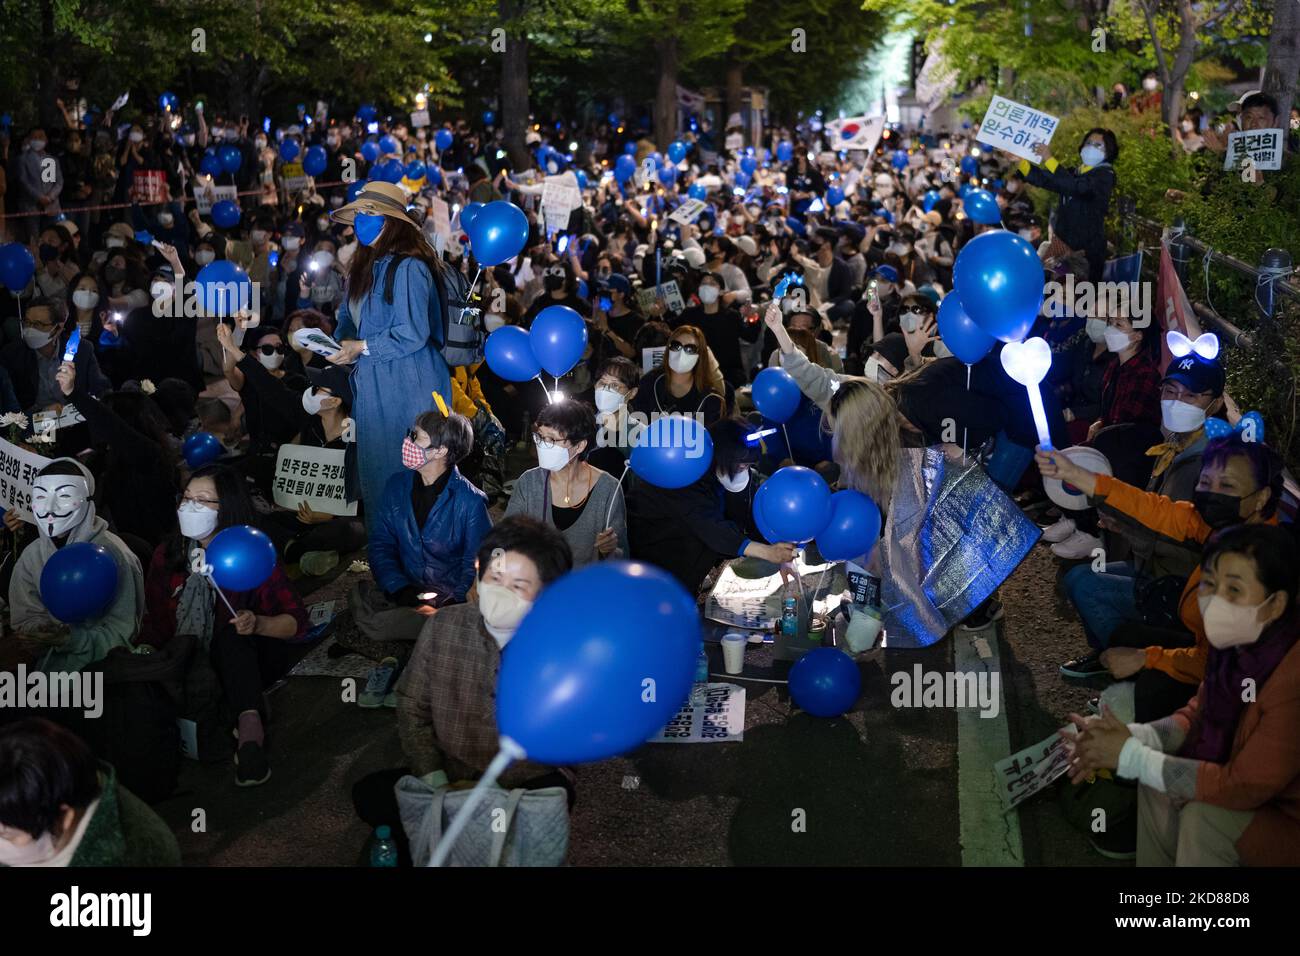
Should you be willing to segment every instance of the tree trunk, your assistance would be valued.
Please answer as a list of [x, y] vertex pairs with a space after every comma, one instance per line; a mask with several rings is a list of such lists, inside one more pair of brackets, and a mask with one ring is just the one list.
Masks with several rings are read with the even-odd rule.
[[676, 89], [677, 85], [679, 62], [678, 40], [674, 35], [655, 40], [658, 70], [658, 79], [656, 97], [654, 107], [654, 132], [656, 143], [663, 147], [671, 143], [676, 133], [677, 101]]
[[725, 97], [727, 118], [736, 113], [741, 113], [743, 118], [742, 106], [743, 74], [743, 64], [736, 58], [733, 50], [728, 53], [726, 68], [726, 90]]
[[1194, 60], [1199, 45], [1197, 34], [1198, 25], [1195, 11], [1189, 0], [1182, 0], [1179, 6], [1180, 22], [1180, 42], [1172, 63], [1169, 67], [1162, 98], [1162, 116], [1172, 140], [1183, 112], [1184, 91], [1186, 79]]
[[513, 168], [521, 170], [529, 167], [529, 155], [525, 142], [530, 111], [529, 98], [528, 37], [520, 22], [524, 5], [522, 0], [498, 0], [497, 9], [502, 22], [506, 25], [507, 37], [502, 57], [499, 96], [500, 100], [501, 124], [504, 140]]
[[1284, 3], [1274, 4], [1273, 20], [1267, 60], [1262, 87], [1263, 92], [1271, 95], [1277, 100], [1279, 124], [1284, 131], [1289, 129], [1290, 110], [1294, 104], [1297, 78], [1300, 73], [1300, 2]]
[[53, 0], [40, 0], [40, 37], [35, 78], [37, 85], [37, 110], [40, 124], [48, 131], [63, 128], [65, 124], [62, 115], [55, 102], [56, 96], [55, 77], [61, 72], [56, 68], [59, 61], [56, 49]]

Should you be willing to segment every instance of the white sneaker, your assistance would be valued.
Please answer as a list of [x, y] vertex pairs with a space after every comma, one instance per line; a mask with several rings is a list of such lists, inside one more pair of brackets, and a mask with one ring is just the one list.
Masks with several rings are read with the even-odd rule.
[[1063, 541], [1051, 545], [1051, 552], [1062, 559], [1082, 559], [1091, 557], [1094, 550], [1103, 546], [1100, 537], [1076, 530], [1076, 531]]
[[1043, 530], [1042, 539], [1045, 543], [1054, 544], [1064, 541], [1075, 532], [1076, 526], [1074, 520], [1063, 515], [1058, 521]]

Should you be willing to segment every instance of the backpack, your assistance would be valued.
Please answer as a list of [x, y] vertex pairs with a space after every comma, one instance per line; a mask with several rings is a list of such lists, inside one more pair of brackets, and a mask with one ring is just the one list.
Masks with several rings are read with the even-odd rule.
[[[433, 269], [433, 278], [444, 321], [444, 343], [440, 352], [450, 367], [470, 366], [482, 362], [487, 334], [480, 309], [471, 306], [469, 300], [469, 287], [463, 275], [457, 270], [449, 269], [445, 270]], [[386, 304], [392, 305], [397, 268], [406, 256], [394, 255], [385, 276], [383, 298]]]

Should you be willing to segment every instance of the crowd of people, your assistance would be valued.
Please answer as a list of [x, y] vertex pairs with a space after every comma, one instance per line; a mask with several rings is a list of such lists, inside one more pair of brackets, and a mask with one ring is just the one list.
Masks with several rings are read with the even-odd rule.
[[[255, 787], [271, 778], [267, 692], [319, 639], [303, 598], [353, 559], [366, 562], [346, 601], [352, 625], [365, 639], [404, 647], [372, 669], [360, 705], [393, 708], [407, 766], [364, 779], [352, 796], [363, 819], [400, 830], [394, 783], [411, 775], [436, 788], [481, 776], [497, 748], [492, 703], [502, 652], [541, 591], [572, 568], [626, 557], [659, 565], [697, 595], [718, 566], [738, 556], [787, 566], [797, 544], [764, 539], [752, 510], [763, 477], [792, 462], [869, 496], [888, 517], [934, 449], [980, 470], [1001, 498], [1040, 502], [1043, 478], [1064, 481], [1087, 495], [1086, 507], [1049, 516], [1042, 537], [1062, 564], [1062, 588], [1081, 619], [1089, 650], [1060, 668], [1067, 679], [1114, 678], [1072, 742], [1073, 776], [1128, 789], [1133, 811], [1097, 847], [1150, 865], [1300, 861], [1300, 752], [1294, 747], [1296, 544], [1278, 524], [1284, 471], [1257, 415], [1242, 414], [1225, 390], [1224, 355], [1126, 310], [1040, 314], [1032, 328], [1053, 350], [1042, 394], [1053, 449], [1087, 446], [1106, 458], [1110, 472], [1096, 475], [1041, 444], [1025, 389], [1004, 370], [998, 347], [972, 366], [953, 356], [936, 329], [958, 254], [975, 236], [1005, 228], [1033, 243], [1048, 281], [1098, 282], [1116, 251], [1106, 238], [1123, 144], [1105, 127], [1037, 151], [1037, 163], [975, 146], [979, 130], [888, 131], [873, 152], [835, 152], [818, 129], [776, 130], [747, 149], [720, 149], [710, 135], [682, 134], [682, 156], [611, 126], [530, 131], [528, 169], [510, 162], [499, 131], [462, 120], [435, 129], [367, 114], [267, 129], [193, 108], [191, 124], [164, 110], [0, 138], [6, 188], [0, 236], [25, 244], [38, 264], [28, 286], [0, 297], [0, 394], [10, 446], [38, 459], [27, 497], [5, 501], [7, 621], [0, 664], [55, 671], [111, 670], [128, 655], [181, 695], [198, 724], [200, 753], [232, 759], [235, 784]], [[165, 798], [167, 759], [80, 728], [95, 752], [61, 726], [30, 719], [0, 729], [0, 863], [82, 864], [116, 846], [116, 862], [179, 859], [138, 798]], [[484, 361], [449, 357], [449, 315], [463, 305], [481, 309], [482, 332], [530, 325], [549, 305], [581, 314], [588, 340], [576, 366], [547, 384], [503, 378]], [[663, 489], [626, 472], [640, 423], [675, 413], [699, 419], [712, 438], [712, 467], [687, 488]], [[52, 555], [77, 541], [102, 545], [118, 567], [118, 596], [100, 616], [69, 626], [48, 611], [39, 582]], [[275, 543], [279, 564], [256, 590], [218, 596], [194, 551], [234, 526], [255, 526]], [[349, 509], [328, 513], [276, 494], [276, 456], [292, 444], [341, 454]], [[527, 211], [529, 235], [517, 257], [480, 268], [460, 220], [471, 204], [507, 199]], [[199, 271], [222, 259], [240, 267], [260, 292], [252, 308], [217, 317], [184, 309]], [[802, 404], [783, 429], [765, 429], [750, 392], [758, 371], [781, 367], [800, 385]], [[930, 642], [955, 625], [980, 629], [1003, 615], [993, 584], [978, 600], [929, 609]], [[569, 769], [518, 763], [505, 784], [577, 794]], [[1279, 126], [1273, 99], [1255, 91], [1229, 117], [1245, 130]], [[216, 185], [238, 191], [239, 218], [220, 225], [193, 200]], [[1223, 137], [1191, 110], [1178, 135], [1187, 150], [1223, 148]], [[582, 201], [556, 223], [540, 201], [551, 183], [574, 187]], [[295, 185], [285, 157], [322, 147], [324, 171]], [[968, 187], [993, 195], [1001, 222], [976, 222], [965, 210]], [[196, 434], [221, 443], [219, 459], [194, 468], [185, 451]], [[868, 569], [880, 578], [909, 573], [885, 543]], [[326, 353], [309, 346], [313, 330], [338, 344]]]

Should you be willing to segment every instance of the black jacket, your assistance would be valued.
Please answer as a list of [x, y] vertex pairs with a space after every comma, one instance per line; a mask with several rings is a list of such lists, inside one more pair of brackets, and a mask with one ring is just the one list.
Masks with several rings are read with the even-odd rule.
[[1106, 252], [1105, 222], [1111, 195], [1116, 185], [1116, 172], [1108, 165], [1090, 167], [1085, 173], [1058, 165], [1054, 173], [1041, 166], [1029, 166], [1028, 183], [1057, 193], [1062, 197], [1053, 217], [1053, 230], [1071, 249], [1085, 252], [1089, 262], [1092, 281], [1100, 280]]
[[[32, 410], [36, 402], [39, 384], [38, 380], [39, 366], [36, 352], [20, 340], [8, 344], [0, 353], [0, 363], [7, 372], [20, 407], [25, 411]], [[99, 395], [111, 389], [111, 384], [101, 371], [95, 356], [94, 344], [88, 336], [82, 338], [74, 359], [77, 385], [92, 395]], [[56, 354], [61, 356], [71, 332], [66, 329], [60, 336]]]

